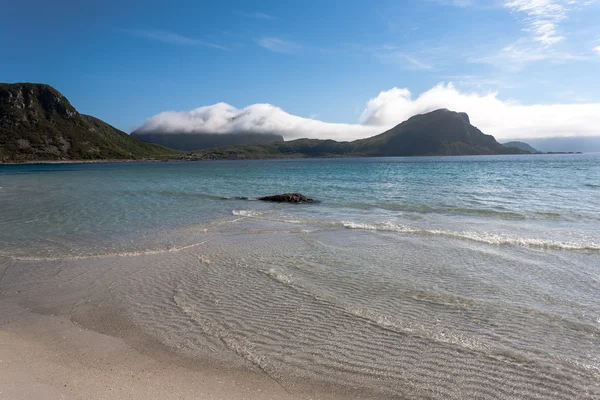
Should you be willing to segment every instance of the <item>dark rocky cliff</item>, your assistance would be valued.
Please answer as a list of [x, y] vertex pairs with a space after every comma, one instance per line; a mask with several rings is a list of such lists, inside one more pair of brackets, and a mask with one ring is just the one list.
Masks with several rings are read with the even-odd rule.
[[128, 159], [174, 157], [180, 154], [170, 149], [140, 141], [94, 117], [79, 113], [61, 93], [49, 85], [30, 83], [22, 83], [8, 84], [0, 83], [0, 161], [77, 160], [104, 159]]

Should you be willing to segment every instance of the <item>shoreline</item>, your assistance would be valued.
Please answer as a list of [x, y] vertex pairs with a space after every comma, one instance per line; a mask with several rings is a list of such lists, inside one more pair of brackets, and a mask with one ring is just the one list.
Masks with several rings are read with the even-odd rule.
[[595, 154], [597, 153], [573, 152], [538, 152], [540, 153], [518, 154], [476, 154], [454, 155], [429, 155], [407, 156], [393, 156], [389, 157], [385, 156], [351, 156], [321, 157], [295, 157], [265, 158], [195, 158], [173, 159], [108, 159], [86, 160], [43, 160], [15, 162], [0, 162], [0, 166], [7, 165], [11, 166], [20, 165], [49, 165], [72, 164], [92, 164], [125, 163], [146, 163], [169, 162], [183, 162], [206, 161], [264, 161], [268, 160], [329, 159], [351, 159], [355, 158], [359, 159], [378, 158], [407, 158], [430, 157], [469, 157], [492, 156], [514, 156], [545, 155], [574, 155]]
[[132, 163], [155, 162], [163, 162], [186, 161], [188, 160], [170, 159], [100, 159], [98, 160], [42, 160], [34, 161], [12, 162], [0, 162], [0, 166], [7, 165], [13, 166], [18, 165], [48, 165], [71, 164], [92, 164], [125, 163]]
[[[305, 397], [291, 393], [263, 373], [233, 370], [197, 363], [192, 368], [174, 359], [175, 354], [156, 355], [151, 349], [141, 351], [133, 347], [122, 339], [82, 328], [63, 316], [36, 314], [4, 297], [0, 306], [1, 313], [0, 324], [0, 397], [7, 400], [28, 399], [78, 399], [82, 398], [109, 399], [121, 398], [136, 399], [158, 398], [163, 399], [188, 399], [239, 400], [245, 399], [290, 400], [299, 400]], [[338, 399], [335, 397], [310, 397], [314, 399]]]

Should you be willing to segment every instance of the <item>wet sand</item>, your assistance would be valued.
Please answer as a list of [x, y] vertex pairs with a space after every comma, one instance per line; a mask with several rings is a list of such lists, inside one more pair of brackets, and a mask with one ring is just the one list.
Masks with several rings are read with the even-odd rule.
[[61, 399], [210, 399], [218, 400], [267, 399], [300, 399], [305, 398], [290, 394], [270, 378], [259, 373], [232, 371], [199, 365], [192, 368], [169, 360], [169, 355], [144, 354], [130, 346], [120, 339], [83, 329], [64, 317], [42, 315], [31, 312], [9, 301], [2, 300], [0, 304], [0, 398], [4, 400]]

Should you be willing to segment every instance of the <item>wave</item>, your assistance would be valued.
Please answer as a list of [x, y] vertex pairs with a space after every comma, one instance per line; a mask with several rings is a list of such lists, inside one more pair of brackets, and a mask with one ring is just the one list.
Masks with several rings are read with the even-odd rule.
[[557, 213], [549, 212], [536, 212], [535, 215], [538, 216], [550, 219], [557, 219], [561, 217], [561, 214]]
[[252, 210], [233, 210], [232, 213], [233, 215], [238, 216], [249, 217], [256, 218], [260, 217], [264, 214], [263, 213], [258, 211]]
[[152, 255], [167, 253], [175, 253], [199, 246], [206, 243], [207, 241], [196, 243], [184, 246], [174, 247], [159, 249], [123, 252], [107, 253], [91, 255], [68, 256], [54, 257], [41, 257], [27, 256], [25, 257], [8, 255], [11, 259], [19, 261], [60, 261], [75, 260], [98, 259], [117, 257], [132, 257]]
[[258, 219], [262, 219], [274, 222], [280, 222], [296, 224], [301, 224], [308, 223], [307, 221], [303, 221], [294, 219], [280, 219], [274, 218], [264, 217], [264, 213], [259, 211], [253, 210], [233, 210], [232, 213], [233, 215], [238, 216]]
[[388, 204], [358, 203], [343, 203], [342, 206], [350, 208], [367, 209], [376, 208], [391, 211], [397, 211], [412, 212], [422, 214], [454, 214], [471, 215], [495, 217], [503, 219], [509, 219], [514, 220], [527, 219], [529, 215], [514, 211], [505, 211], [481, 208], [472, 208], [445, 206], [440, 206], [436, 207], [423, 204]]
[[500, 234], [485, 232], [454, 231], [439, 229], [429, 229], [395, 224], [388, 222], [377, 224], [372, 224], [353, 222], [352, 221], [332, 222], [309, 220], [297, 220], [281, 218], [275, 218], [265, 215], [265, 212], [253, 210], [232, 210], [233, 215], [248, 218], [258, 219], [275, 222], [281, 222], [297, 224], [316, 225], [331, 227], [341, 226], [348, 229], [395, 232], [419, 235], [448, 237], [450, 238], [494, 245], [510, 245], [542, 250], [558, 250], [592, 252], [600, 252], [600, 243], [592, 242], [571, 242], [534, 238], [524, 238], [509, 234]]
[[378, 231], [386, 231], [425, 235], [434, 236], [440, 236], [472, 241], [494, 245], [511, 245], [544, 250], [598, 251], [600, 251], [600, 244], [596, 243], [587, 243], [565, 242], [533, 238], [523, 238], [506, 234], [497, 234], [485, 232], [451, 231], [446, 230], [418, 228], [402, 225], [397, 225], [390, 223], [386, 223], [379, 225], [373, 225], [361, 223], [349, 222], [342, 222], [342, 226], [349, 229], [356, 229]]

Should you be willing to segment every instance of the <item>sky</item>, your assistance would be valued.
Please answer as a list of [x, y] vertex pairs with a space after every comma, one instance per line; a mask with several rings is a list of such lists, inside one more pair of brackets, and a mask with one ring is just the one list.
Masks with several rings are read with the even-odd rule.
[[467, 112], [473, 124], [500, 140], [513, 138], [600, 135], [600, 0], [446, 0], [244, 1], [240, 0], [198, 1], [59, 0], [55, 1], [8, 1], [1, 7], [3, 17], [0, 26], [0, 82], [46, 82], [61, 91], [80, 112], [93, 115], [128, 133], [137, 128], [148, 130], [227, 133], [241, 130], [282, 133], [286, 139], [310, 137], [350, 140], [382, 132], [413, 115], [441, 108]]

